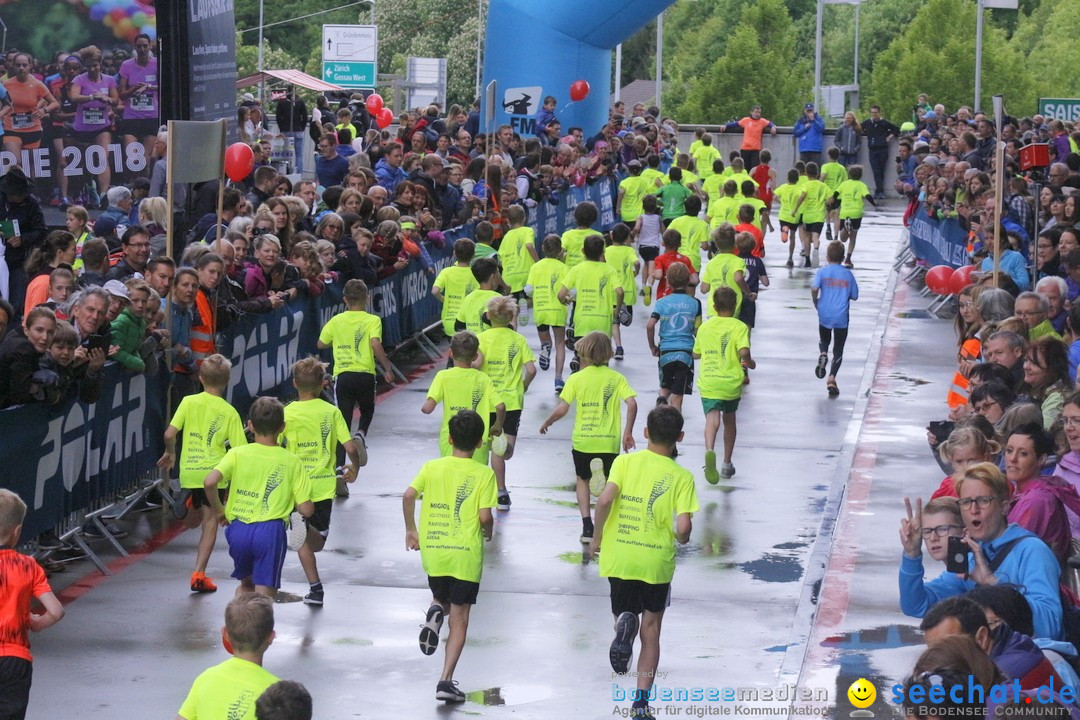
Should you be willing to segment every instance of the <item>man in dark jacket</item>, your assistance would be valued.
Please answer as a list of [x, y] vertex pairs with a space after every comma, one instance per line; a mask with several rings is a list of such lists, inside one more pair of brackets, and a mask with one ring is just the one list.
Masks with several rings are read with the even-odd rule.
[[38, 200], [31, 193], [33, 185], [18, 166], [13, 166], [0, 180], [0, 221], [16, 221], [19, 227], [19, 235], [3, 238], [4, 257], [9, 269], [9, 283], [6, 297], [19, 313], [24, 304], [26, 288], [30, 280], [22, 267], [32, 250], [42, 244], [48, 231]]
[[875, 186], [874, 195], [875, 199], [884, 199], [884, 177], [889, 155], [889, 143], [892, 138], [899, 136], [900, 131], [897, 126], [881, 117], [881, 111], [879, 106], [875, 105], [870, 107], [870, 118], [862, 123], [863, 134], [867, 138], [868, 146], [869, 160], [873, 174]]
[[308, 128], [309, 118], [306, 106], [302, 98], [297, 97], [294, 89], [290, 89], [288, 97], [278, 102], [275, 109], [275, 116], [279, 131], [292, 139], [295, 156], [295, 172], [302, 175], [304, 171], [304, 161], [306, 154], [304, 145]]

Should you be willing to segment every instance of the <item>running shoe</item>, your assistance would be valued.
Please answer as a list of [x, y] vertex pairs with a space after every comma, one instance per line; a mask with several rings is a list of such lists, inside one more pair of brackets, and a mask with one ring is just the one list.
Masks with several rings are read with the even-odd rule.
[[646, 285], [643, 289], [643, 297], [644, 295], [643, 304], [648, 307], [651, 303], [652, 297], [652, 288], [650, 285]]
[[828, 359], [827, 353], [820, 353], [815, 370], [815, 374], [817, 378], [821, 379], [825, 378]]
[[302, 515], [298, 511], [294, 511], [290, 516], [287, 531], [287, 546], [289, 550], [297, 551], [305, 544], [307, 537], [307, 526]]
[[582, 532], [579, 539], [582, 544], [589, 545], [592, 541], [594, 534], [594, 526], [591, 517], [586, 518], [582, 518]]
[[632, 612], [623, 612], [618, 617], [615, 628], [615, 636], [610, 646], [609, 653], [609, 660], [613, 671], [620, 674], [628, 672], [633, 653], [633, 643], [638, 631], [638, 617]]
[[638, 706], [636, 705], [631, 708], [630, 717], [636, 720], [655, 720], [655, 717], [651, 711], [647, 704]]
[[786, 263], [786, 267], [790, 269], [794, 267], [794, 263], [792, 259], [790, 258], [789, 258]]
[[853, 269], [853, 264], [850, 256], [847, 256], [843, 262], [843, 267], [844, 267], [848, 269]]
[[419, 639], [420, 648], [424, 655], [432, 655], [436, 651], [439, 641], [439, 634], [441, 630], [444, 618], [444, 610], [439, 604], [432, 604], [427, 611], [425, 622], [422, 624]]
[[600, 458], [594, 458], [590, 463], [590, 469], [592, 474], [589, 483], [590, 491], [594, 497], [599, 497], [607, 483], [603, 463]]
[[826, 241], [832, 241], [833, 237], [832, 223], [826, 223]]
[[714, 450], [707, 450], [705, 453], [705, 478], [709, 483], [714, 485], [718, 483], [720, 478], [716, 465], [716, 454]]
[[808, 254], [805, 258], [804, 265], [805, 268], [810, 268], [812, 267], [812, 263], [809, 255]]
[[615, 360], [620, 360], [620, 361], [624, 359], [624, 350], [622, 346], [617, 346], [615, 350], [614, 357]]
[[565, 383], [562, 378], [556, 378], [554, 382], [555, 391], [556, 395], [561, 393], [565, 385]]
[[510, 494], [504, 491], [499, 493], [497, 497], [497, 509], [501, 511], [509, 511], [512, 503], [511, 502]]
[[523, 298], [518, 301], [518, 320], [519, 326], [527, 326], [529, 322], [529, 310], [528, 301]]
[[191, 489], [181, 489], [172, 506], [172, 513], [175, 519], [182, 521], [193, 508], [193, 503]]
[[192, 592], [201, 593], [211, 593], [216, 591], [217, 587], [211, 578], [207, 577], [204, 573], [198, 572], [194, 572], [191, 577], [190, 584], [190, 588]]
[[322, 606], [324, 603], [324, 590], [311, 590], [303, 599], [304, 604], [316, 606]]
[[542, 344], [541, 347], [538, 362], [541, 370], [547, 371], [550, 367], [551, 344]]
[[437, 685], [436, 695], [436, 699], [452, 703], [464, 703], [466, 700], [466, 695], [457, 686], [457, 681], [439, 681]]
[[733, 477], [736, 471], [734, 465], [731, 463], [722, 463], [720, 471], [720, 476], [725, 479]]
[[362, 467], [366, 466], [368, 459], [368, 454], [365, 437], [363, 433], [358, 432], [352, 437], [356, 446], [359, 458], [359, 466]]
[[580, 369], [580, 363], [576, 355], [569, 363], [571, 374], [578, 372]]
[[619, 308], [617, 316], [618, 322], [624, 326], [631, 326], [633, 316], [632, 312], [633, 308], [631, 306], [624, 304]]

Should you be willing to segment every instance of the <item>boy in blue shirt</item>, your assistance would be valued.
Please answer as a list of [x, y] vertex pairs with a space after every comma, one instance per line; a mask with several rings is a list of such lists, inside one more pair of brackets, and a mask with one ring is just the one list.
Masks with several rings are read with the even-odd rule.
[[827, 248], [828, 265], [817, 270], [811, 288], [812, 299], [818, 313], [819, 325], [819, 347], [820, 353], [815, 372], [818, 378], [825, 378], [830, 341], [833, 346], [833, 358], [827, 381], [828, 395], [835, 398], [839, 393], [836, 381], [836, 375], [841, 365], [848, 332], [850, 302], [858, 299], [858, 286], [852, 271], [840, 265], [846, 255], [842, 241], [832, 241]]
[[[681, 411], [683, 396], [692, 392], [694, 376], [694, 364], [692, 356], [696, 331], [701, 322], [702, 311], [700, 301], [687, 293], [690, 279], [690, 270], [683, 263], [674, 263], [668, 267], [666, 277], [671, 293], [659, 299], [656, 304], [647, 325], [648, 342], [653, 356], [658, 358], [660, 381], [659, 397]], [[660, 339], [658, 347], [655, 338], [657, 324], [660, 330]]]
[[541, 109], [536, 113], [535, 120], [535, 135], [542, 136], [546, 131], [547, 125], [556, 119], [556, 115], [557, 99], [553, 96], [545, 96]]

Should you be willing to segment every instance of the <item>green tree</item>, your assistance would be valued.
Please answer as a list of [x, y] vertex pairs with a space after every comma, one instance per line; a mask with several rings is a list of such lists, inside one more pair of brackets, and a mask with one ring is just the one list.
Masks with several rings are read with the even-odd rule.
[[723, 55], [715, 60], [690, 91], [685, 102], [677, 108], [677, 117], [684, 122], [716, 122], [745, 115], [753, 104], [762, 104], [765, 116], [780, 124], [791, 122], [808, 95], [811, 84], [812, 66], [807, 58], [796, 56], [796, 40], [791, 17], [783, 0], [760, 0], [745, 7], [738, 24], [730, 35]]
[[[1075, 47], [1075, 28], [1080, 26], [1080, 2], [1051, 2], [1052, 7], [1044, 22], [1040, 22], [1037, 16], [1022, 22], [1012, 43], [1018, 53], [1028, 52], [1027, 66], [1034, 77], [1034, 97], [1077, 97], [1080, 92], [1080, 78], [1069, 59]], [[1033, 43], [1028, 44], [1026, 38], [1030, 26], [1040, 26]], [[1035, 111], [1035, 105], [1016, 106], [1015, 112], [1025, 114]]]
[[[897, 28], [904, 28], [912, 21], [922, 4], [922, 0], [877, 0], [861, 4], [859, 19], [859, 72], [861, 81], [865, 83], [881, 53], [897, 34]], [[822, 76], [824, 84], [846, 84], [852, 82], [855, 25], [853, 7], [844, 5], [826, 5], [823, 26], [823, 45]]]
[[[939, 102], [951, 109], [973, 102], [975, 43], [975, 4], [969, 0], [928, 0], [901, 35], [894, 39], [877, 60], [869, 84], [869, 100], [880, 104], [887, 116], [898, 122], [908, 117], [917, 95], [925, 91], [934, 103]], [[1032, 76], [1021, 54], [1010, 46], [1003, 30], [988, 25], [984, 27], [981, 102], [988, 109], [992, 94], [1004, 93], [1008, 107], [1030, 107], [1034, 100]]]

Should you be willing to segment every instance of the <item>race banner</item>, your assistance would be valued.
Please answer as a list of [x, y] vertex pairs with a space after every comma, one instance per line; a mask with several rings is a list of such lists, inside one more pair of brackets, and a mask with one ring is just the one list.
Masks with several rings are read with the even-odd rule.
[[967, 233], [956, 220], [950, 219], [939, 220], [930, 218], [922, 208], [912, 219], [909, 226], [909, 245], [917, 258], [927, 261], [931, 266], [946, 265], [956, 268], [968, 264], [967, 249]]

